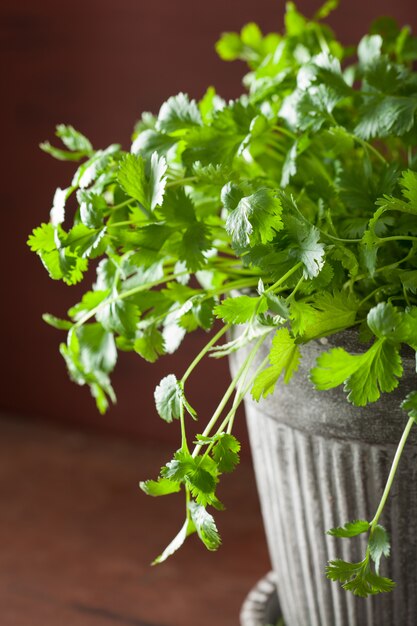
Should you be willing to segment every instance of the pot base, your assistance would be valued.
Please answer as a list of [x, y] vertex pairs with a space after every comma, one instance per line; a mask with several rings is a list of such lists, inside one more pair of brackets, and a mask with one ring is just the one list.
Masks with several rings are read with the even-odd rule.
[[240, 614], [240, 626], [275, 626], [282, 616], [278, 600], [275, 574], [271, 571], [259, 581], [251, 590], [247, 596], [242, 606]]

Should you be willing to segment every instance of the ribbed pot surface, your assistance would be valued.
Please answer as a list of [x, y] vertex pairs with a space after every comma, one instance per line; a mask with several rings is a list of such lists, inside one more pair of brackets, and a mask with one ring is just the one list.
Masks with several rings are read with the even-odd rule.
[[[279, 599], [286, 626], [417, 626], [417, 437], [413, 430], [405, 449], [389, 499], [380, 522], [391, 534], [392, 556], [382, 564], [381, 573], [394, 579], [398, 584], [393, 592], [365, 599], [354, 597], [326, 578], [324, 572], [327, 561], [337, 557], [352, 561], [362, 560], [364, 553], [364, 538], [339, 540], [325, 534], [328, 529], [354, 519], [372, 519], [378, 505], [398, 442], [408, 417], [398, 406], [408, 391], [416, 388], [415, 362], [409, 357], [403, 359], [405, 374], [400, 386], [393, 394], [385, 394], [378, 402], [363, 408], [351, 406], [340, 388], [324, 392], [316, 392], [308, 378], [308, 372], [321, 352], [331, 346], [318, 341], [305, 346], [299, 370], [288, 385], [280, 384], [274, 395], [258, 403], [250, 399], [246, 400], [246, 412], [259, 494], [270, 553], [279, 592]], [[331, 340], [351, 351], [359, 351], [352, 333], [343, 333]], [[232, 356], [232, 370], [236, 369], [245, 355], [245, 351]]]

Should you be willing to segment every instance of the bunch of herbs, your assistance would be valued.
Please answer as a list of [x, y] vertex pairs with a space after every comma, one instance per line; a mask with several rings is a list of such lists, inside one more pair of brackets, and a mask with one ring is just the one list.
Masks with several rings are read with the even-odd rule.
[[[46, 322], [68, 333], [60, 348], [73, 381], [89, 386], [101, 413], [116, 399], [110, 378], [120, 351], [133, 351], [149, 362], [177, 350], [187, 332], [216, 330], [182, 377], [167, 375], [155, 390], [156, 410], [164, 421], [179, 421], [180, 447], [162, 469], [159, 478], [141, 483], [142, 489], [153, 497], [183, 491], [187, 503], [183, 527], [155, 562], [163, 561], [179, 548], [188, 536], [195, 532], [209, 550], [217, 550], [221, 541], [211, 509], [223, 509], [215, 492], [222, 474], [233, 471], [239, 460], [240, 444], [232, 433], [236, 410], [247, 392], [257, 401], [273, 392], [280, 377], [286, 384], [298, 368], [301, 344], [351, 328], [357, 329], [366, 346], [361, 354], [350, 354], [340, 347], [321, 354], [311, 374], [312, 383], [321, 391], [343, 384], [349, 402], [362, 407], [396, 388], [402, 375], [402, 346], [417, 350], [417, 74], [412, 67], [417, 55], [417, 39], [390, 19], [378, 19], [356, 48], [344, 48], [324, 21], [337, 2], [329, 0], [310, 21], [289, 2], [285, 16], [285, 33], [264, 35], [253, 22], [238, 33], [225, 33], [216, 45], [224, 60], [242, 59], [250, 66], [244, 81], [247, 93], [226, 103], [211, 86], [198, 102], [181, 93], [166, 100], [156, 116], [146, 112], [136, 127], [130, 153], [115, 145], [96, 150], [86, 137], [70, 126], [59, 125], [56, 133], [64, 148], [43, 144], [42, 149], [56, 158], [79, 163], [69, 186], [56, 189], [49, 221], [35, 228], [28, 242], [52, 278], [72, 285], [81, 281], [90, 264], [96, 265], [96, 281], [63, 320], [46, 313]], [[389, 537], [379, 522], [408, 433], [417, 417], [417, 391], [402, 402], [409, 419], [378, 510], [371, 521], [359, 520], [329, 531], [340, 538], [367, 533], [369, 541], [363, 561], [353, 564], [338, 559], [328, 564], [327, 575], [361, 597], [391, 590], [395, 583], [379, 574], [380, 557], [389, 555]], [[188, 378], [204, 356], [221, 357], [250, 343], [249, 354], [194, 442], [187, 435], [187, 422], [199, 417], [187, 399]], [[271, 337], [269, 357], [255, 368], [251, 367], [262, 344]], [[244, 330], [225, 344], [219, 340], [237, 324]], [[75, 197], [76, 211], [67, 209]]]

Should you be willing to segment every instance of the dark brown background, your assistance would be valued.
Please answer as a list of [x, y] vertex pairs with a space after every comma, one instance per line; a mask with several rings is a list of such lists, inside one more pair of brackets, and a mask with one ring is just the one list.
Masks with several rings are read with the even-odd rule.
[[[154, 2], [139, 0], [67, 0], [19, 1], [3, 0], [0, 9], [1, 22], [0, 39], [2, 65], [2, 132], [1, 239], [1, 358], [3, 369], [0, 407], [4, 412], [103, 427], [126, 433], [170, 439], [177, 436], [175, 429], [159, 423], [153, 408], [153, 388], [162, 375], [171, 371], [181, 374], [187, 361], [202, 345], [204, 338], [200, 333], [190, 337], [179, 355], [163, 359], [155, 368], [146, 364], [135, 355], [122, 355], [114, 379], [120, 403], [103, 418], [98, 415], [87, 390], [69, 383], [58, 349], [61, 334], [42, 323], [41, 314], [46, 311], [60, 315], [81, 295], [80, 286], [70, 288], [50, 281], [37, 258], [26, 249], [25, 241], [31, 229], [47, 218], [54, 189], [67, 184], [72, 168], [41, 153], [36, 146], [41, 140], [52, 138], [55, 123], [71, 123], [87, 135], [98, 148], [117, 141], [128, 149], [131, 130], [142, 110], [157, 111], [161, 101], [181, 90], [199, 98], [211, 83], [226, 99], [239, 95], [243, 65], [222, 63], [216, 56], [213, 45], [221, 31], [238, 29], [249, 20], [257, 21], [265, 31], [281, 27], [284, 2], [269, 0], [213, 0], [206, 2], [191, 0], [161, 0]], [[417, 28], [417, 4], [414, 0], [378, 1], [343, 0], [341, 8], [329, 18], [345, 43], [357, 41], [376, 15], [389, 14]], [[228, 375], [226, 363], [208, 362], [194, 377], [192, 398], [203, 413], [214, 405], [216, 394]], [[322, 3], [316, 0], [301, 0], [298, 4], [302, 11], [310, 15]]]

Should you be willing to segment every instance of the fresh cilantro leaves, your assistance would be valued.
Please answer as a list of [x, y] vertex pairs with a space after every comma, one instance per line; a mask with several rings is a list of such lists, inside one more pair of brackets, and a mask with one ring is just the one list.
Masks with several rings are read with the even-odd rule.
[[153, 152], [149, 166], [149, 172], [147, 173], [144, 159], [140, 155], [126, 154], [120, 164], [118, 175], [118, 180], [121, 186], [127, 195], [138, 201], [146, 209], [153, 210], [162, 203], [166, 181], [165, 174], [167, 167], [164, 157], [159, 157], [155, 151]]
[[[119, 351], [132, 351], [150, 363], [177, 350], [188, 332], [215, 332], [181, 377], [165, 375], [155, 390], [156, 411], [165, 422], [178, 421], [182, 446], [162, 469], [160, 477], [140, 484], [144, 492], [156, 496], [185, 491], [186, 519], [178, 534], [155, 562], [161, 562], [175, 552], [190, 534], [196, 534], [209, 550], [217, 549], [221, 541], [209, 507], [223, 508], [215, 493], [221, 474], [233, 471], [239, 461], [240, 444], [232, 434], [237, 408], [249, 391], [257, 402], [273, 393], [277, 384], [286, 384], [297, 371], [304, 343], [352, 329], [369, 343], [353, 355], [339, 346], [321, 354], [310, 375], [318, 391], [343, 385], [349, 401], [361, 407], [396, 389], [403, 374], [403, 349], [417, 350], [417, 122], [416, 38], [387, 18], [376, 21], [356, 49], [344, 48], [324, 21], [338, 0], [329, 0], [308, 20], [292, 2], [287, 3], [284, 32], [264, 34], [255, 23], [246, 24], [239, 33], [225, 33], [215, 45], [223, 60], [241, 59], [249, 65], [244, 95], [227, 103], [211, 86], [199, 101], [181, 92], [162, 104], [157, 114], [144, 113], [135, 128], [130, 153], [115, 144], [99, 150], [70, 125], [58, 125], [56, 132], [61, 148], [45, 142], [40, 147], [55, 158], [77, 163], [72, 179], [55, 190], [48, 221], [35, 228], [27, 241], [51, 277], [73, 286], [97, 268], [94, 284], [68, 312], [68, 320], [45, 314], [44, 321], [68, 334], [61, 348], [71, 379], [81, 385], [88, 385], [101, 413], [116, 399], [110, 379]], [[343, 538], [369, 533], [368, 550], [362, 562], [348, 563], [338, 559], [329, 563], [328, 576], [361, 597], [390, 590], [394, 583], [379, 575], [380, 559], [389, 555], [389, 539], [378, 520], [381, 510], [371, 522], [360, 520], [330, 531], [333, 536]], [[215, 411], [201, 427], [191, 450], [187, 429], [189, 419], [198, 417], [186, 398], [185, 383], [204, 356], [222, 357], [241, 348], [248, 352]], [[401, 405], [410, 417], [400, 448], [417, 416], [416, 392], [411, 392]], [[267, 346], [267, 357], [259, 359], [261, 345]], [[229, 331], [226, 344], [218, 342]]]
[[[328, 578], [342, 584], [343, 588], [358, 596], [363, 597], [391, 591], [396, 586], [393, 581], [379, 574], [381, 556], [388, 557], [390, 553], [390, 543], [388, 534], [384, 527], [374, 522], [370, 523], [364, 520], [359, 520], [346, 523], [343, 528], [335, 528], [328, 531], [329, 535], [341, 538], [351, 538], [369, 532], [367, 552], [363, 560], [356, 563], [348, 562], [341, 559], [336, 559], [329, 562], [326, 571]], [[374, 565], [375, 572], [371, 566], [372, 561]]]
[[270, 362], [270, 366], [266, 369], [260, 372], [254, 382], [252, 390], [252, 395], [255, 400], [259, 400], [261, 396], [265, 397], [273, 392], [276, 384], [282, 373], [284, 373], [284, 381], [288, 382], [291, 378], [294, 372], [297, 370], [300, 357], [299, 349], [287, 328], [281, 328], [275, 335], [272, 341], [272, 345], [269, 357]]

